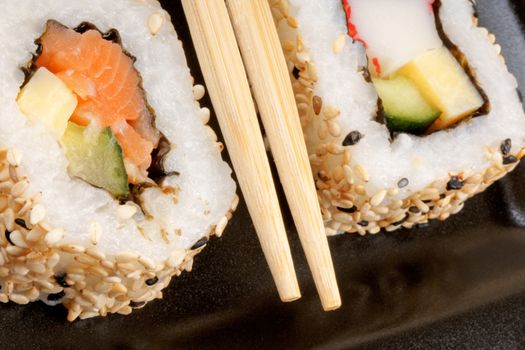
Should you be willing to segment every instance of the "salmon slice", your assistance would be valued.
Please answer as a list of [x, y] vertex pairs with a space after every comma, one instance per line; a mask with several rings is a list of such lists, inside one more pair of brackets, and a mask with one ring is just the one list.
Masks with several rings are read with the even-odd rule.
[[97, 88], [94, 81], [83, 74], [76, 71], [71, 70], [67, 70], [56, 74], [56, 76], [62, 80], [69, 88], [83, 100], [85, 100], [96, 97], [97, 93]]
[[120, 45], [104, 39], [98, 30], [89, 30], [81, 34], [54, 21], [48, 21], [46, 32], [41, 38], [42, 53], [35, 62], [38, 67], [45, 67], [62, 79], [80, 98], [79, 103], [70, 121], [83, 125], [95, 122], [103, 127], [111, 127], [127, 158], [142, 169], [146, 169], [151, 164], [151, 152], [158, 144], [161, 134], [153, 127], [153, 116], [147, 106], [144, 94], [140, 86], [141, 80], [133, 65], [133, 60], [125, 53]]
[[151, 154], [154, 148], [153, 144], [141, 137], [141, 135], [123, 119], [120, 119], [112, 125], [111, 129], [123, 149], [124, 156], [141, 169], [147, 169], [151, 163]]

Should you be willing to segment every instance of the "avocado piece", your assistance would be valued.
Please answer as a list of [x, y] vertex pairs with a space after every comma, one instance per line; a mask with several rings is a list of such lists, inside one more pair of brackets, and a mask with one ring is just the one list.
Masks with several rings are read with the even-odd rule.
[[121, 147], [112, 132], [110, 128], [106, 128], [99, 132], [93, 132], [85, 127], [69, 122], [61, 141], [66, 157], [69, 161], [68, 172], [72, 177], [77, 177], [96, 187], [104, 189], [117, 198], [122, 199], [128, 197], [130, 193], [128, 182], [128, 176], [124, 164]]
[[440, 116], [441, 112], [427, 101], [413, 82], [404, 76], [395, 76], [390, 79], [372, 79], [379, 97], [381, 99], [387, 126], [390, 131], [395, 132], [403, 132], [415, 134], [421, 134]]

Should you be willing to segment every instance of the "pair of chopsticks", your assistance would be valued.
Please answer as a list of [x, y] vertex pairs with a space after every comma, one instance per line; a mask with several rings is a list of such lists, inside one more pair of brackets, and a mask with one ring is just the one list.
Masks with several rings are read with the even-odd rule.
[[[275, 188], [245, 69], [248, 74], [291, 212], [324, 309], [333, 310], [340, 307], [341, 301], [315, 188], [290, 79], [270, 8], [267, 0], [181, 0], [202, 70], [234, 168], [262, 247], [282, 301], [290, 301], [300, 298], [300, 292]], [[243, 54], [244, 64], [239, 50], [239, 46]]]

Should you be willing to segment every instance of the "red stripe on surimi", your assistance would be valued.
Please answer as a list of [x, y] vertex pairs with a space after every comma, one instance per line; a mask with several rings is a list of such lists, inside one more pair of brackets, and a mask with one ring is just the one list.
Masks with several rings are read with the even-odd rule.
[[363, 39], [359, 37], [358, 32], [356, 26], [352, 23], [351, 18], [351, 11], [352, 13], [351, 7], [349, 4], [348, 0], [342, 0], [343, 7], [346, 15], [348, 32], [349, 36], [353, 38], [356, 41], [360, 42], [365, 46], [363, 47], [368, 48], [368, 44]]

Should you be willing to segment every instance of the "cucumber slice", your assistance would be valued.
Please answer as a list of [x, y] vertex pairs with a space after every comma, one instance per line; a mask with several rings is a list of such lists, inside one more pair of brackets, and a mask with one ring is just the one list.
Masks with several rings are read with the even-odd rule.
[[109, 128], [104, 129], [99, 133], [90, 134], [85, 128], [69, 121], [66, 130], [61, 140], [62, 145], [69, 163], [68, 170], [70, 176], [79, 178], [94, 186], [107, 190], [111, 194], [119, 199], [126, 198], [129, 194], [128, 176], [124, 165], [121, 147]]
[[387, 80], [379, 79], [373, 79], [376, 90], [382, 102], [387, 125], [390, 131], [395, 132], [405, 132], [415, 134], [421, 134], [440, 116], [441, 112], [433, 106], [427, 102], [415, 84], [407, 78], [402, 76], [397, 76]]

